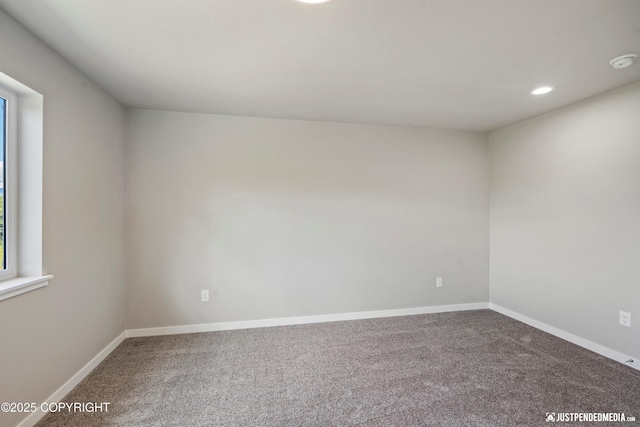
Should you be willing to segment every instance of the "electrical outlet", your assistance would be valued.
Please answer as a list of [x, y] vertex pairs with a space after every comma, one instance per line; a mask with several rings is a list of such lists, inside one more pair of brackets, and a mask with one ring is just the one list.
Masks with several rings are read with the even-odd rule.
[[436, 280], [436, 286], [439, 288], [443, 286], [443, 281], [442, 277], [438, 277]]
[[631, 327], [631, 314], [627, 312], [621, 311], [619, 313], [619, 321], [620, 325], [628, 327]]
[[208, 302], [209, 300], [209, 291], [207, 290], [202, 290], [201, 293], [201, 301], [204, 302]]

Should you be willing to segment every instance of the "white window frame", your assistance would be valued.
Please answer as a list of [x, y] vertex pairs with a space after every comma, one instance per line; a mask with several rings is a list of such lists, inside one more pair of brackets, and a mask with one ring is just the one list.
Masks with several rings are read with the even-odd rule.
[[44, 103], [42, 95], [14, 79], [0, 72], [0, 93], [7, 101], [7, 147], [5, 155], [5, 162], [7, 182], [5, 194], [7, 211], [5, 215], [7, 239], [7, 270], [0, 273], [0, 304], [5, 300], [47, 286], [54, 276], [43, 274], [42, 238], [43, 170], [43, 117]]
[[4, 228], [5, 256], [6, 262], [5, 269], [0, 271], [0, 281], [12, 279], [17, 276], [17, 214], [17, 188], [18, 190], [16, 168], [17, 154], [17, 97], [15, 93], [6, 89], [6, 88], [0, 85], [0, 97], [6, 101], [5, 118], [6, 138], [5, 142], [4, 165], [3, 164], [5, 177], [4, 188], [4, 202], [5, 206], [4, 219]]

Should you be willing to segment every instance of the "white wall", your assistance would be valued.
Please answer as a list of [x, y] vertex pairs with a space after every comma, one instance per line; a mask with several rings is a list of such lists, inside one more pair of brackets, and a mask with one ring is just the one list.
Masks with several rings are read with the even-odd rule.
[[[126, 130], [126, 112], [122, 107], [56, 53], [0, 10], [0, 71], [27, 85], [44, 96], [44, 191], [43, 260], [45, 273], [56, 275], [47, 287], [0, 302], [0, 402], [42, 402], [124, 330], [125, 306], [124, 251], [124, 153]], [[16, 425], [23, 415], [0, 413], [0, 425]]]
[[[640, 84], [632, 85], [490, 134], [491, 168], [491, 205], [490, 240], [491, 302], [626, 354], [640, 356]], [[618, 326], [618, 310], [632, 312], [632, 328]]]
[[[488, 301], [488, 153], [485, 134], [431, 130], [134, 110], [129, 116], [128, 184], [128, 242], [129, 272], [127, 328], [138, 328], [401, 308]], [[200, 303], [200, 289], [211, 290], [211, 302]], [[444, 276], [445, 287], [436, 290], [435, 276]]]

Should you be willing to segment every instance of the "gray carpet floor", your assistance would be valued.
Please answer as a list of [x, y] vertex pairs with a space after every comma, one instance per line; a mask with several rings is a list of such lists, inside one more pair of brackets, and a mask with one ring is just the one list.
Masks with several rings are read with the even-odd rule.
[[107, 413], [48, 414], [37, 426], [360, 426], [484, 426], [549, 425], [545, 420], [546, 413], [575, 412], [622, 412], [640, 419], [640, 372], [489, 310], [474, 311], [243, 330], [127, 339], [64, 399], [68, 402], [112, 402]]

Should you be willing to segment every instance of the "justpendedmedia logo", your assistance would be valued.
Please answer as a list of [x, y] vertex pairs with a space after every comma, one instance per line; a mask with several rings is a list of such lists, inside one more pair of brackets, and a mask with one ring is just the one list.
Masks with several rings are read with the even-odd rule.
[[545, 422], [630, 422], [635, 422], [637, 417], [628, 415], [624, 413], [580, 413], [562, 412], [560, 413], [546, 413], [545, 418]]

